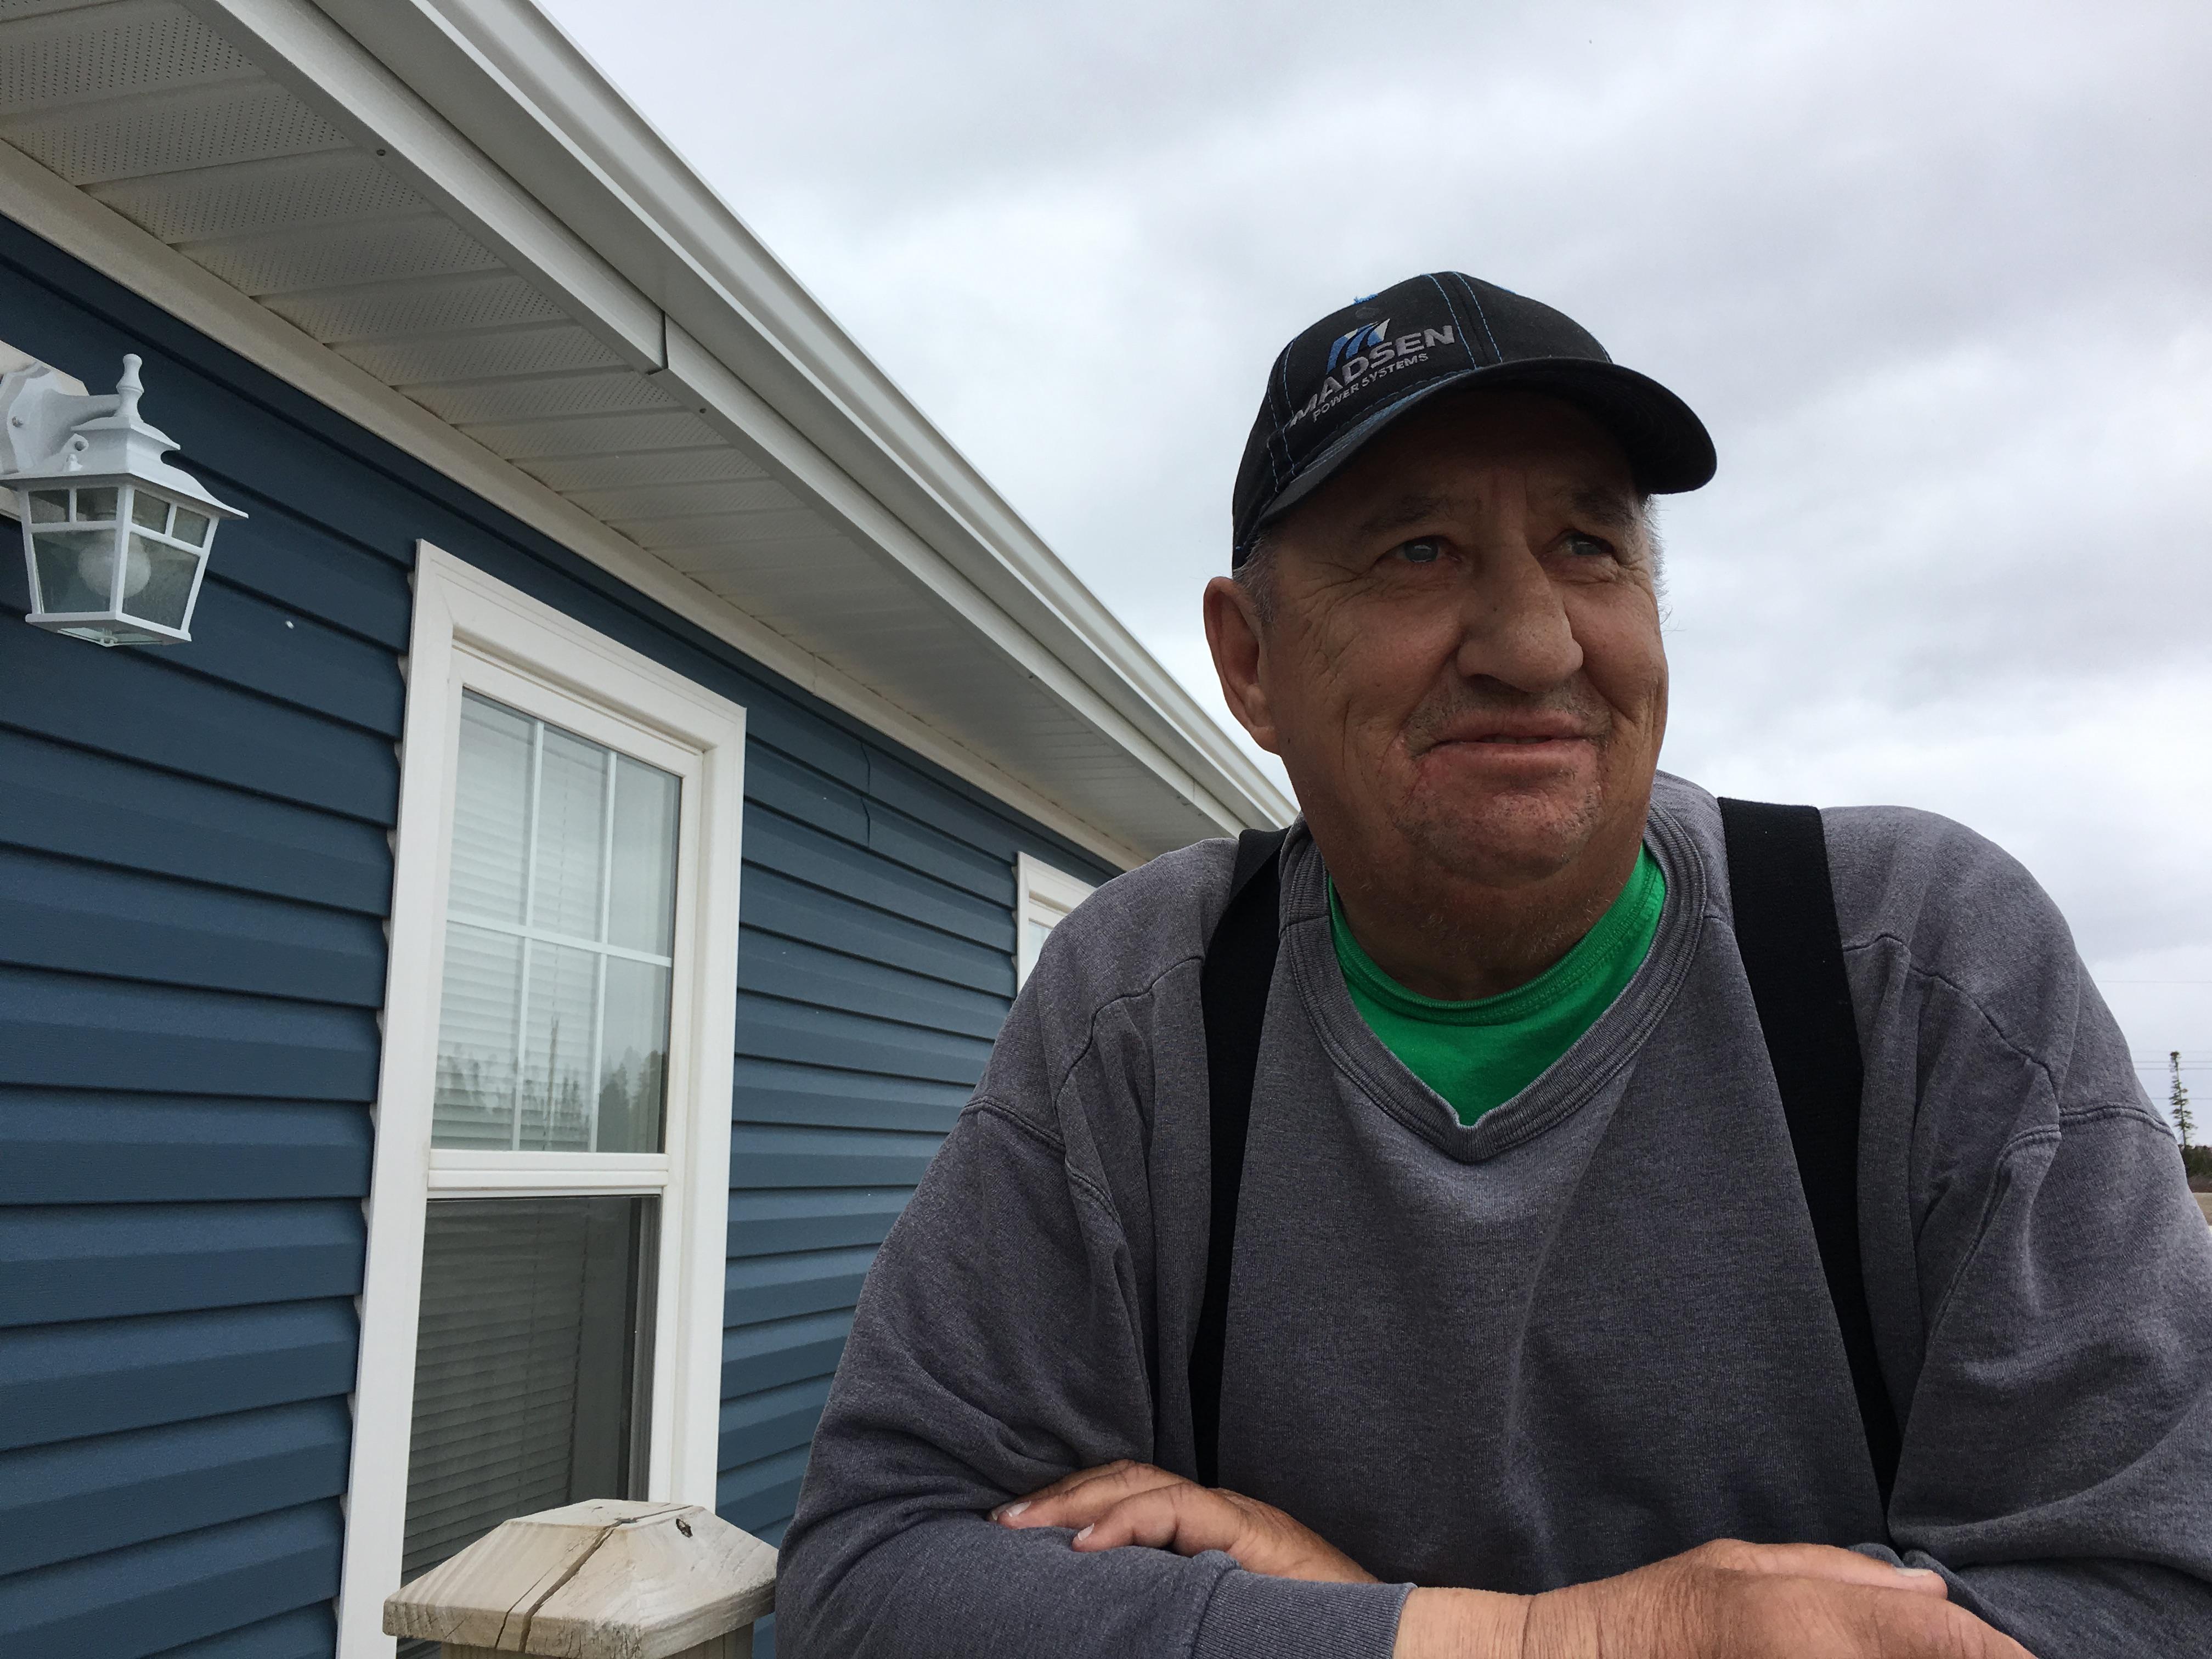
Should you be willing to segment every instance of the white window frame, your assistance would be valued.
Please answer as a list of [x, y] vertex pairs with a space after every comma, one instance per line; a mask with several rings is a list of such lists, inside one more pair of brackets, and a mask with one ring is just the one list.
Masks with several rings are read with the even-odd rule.
[[[338, 1626], [339, 1659], [391, 1659], [395, 1641], [382, 1632], [382, 1601], [399, 1585], [426, 1206], [431, 1199], [550, 1194], [653, 1195], [660, 1200], [648, 1449], [642, 1490], [649, 1498], [714, 1505], [716, 1483], [736, 1006], [744, 709], [426, 543], [417, 543], [381, 1061], [371, 1188]], [[682, 779], [664, 1152], [618, 1154], [433, 1149], [430, 1144], [460, 708], [470, 690], [675, 773]]]
[[1095, 887], [1024, 852], [1017, 854], [1017, 988], [1024, 983], [1036, 965], [1038, 947], [1031, 942], [1030, 925], [1034, 919], [1055, 925], [1095, 890]]

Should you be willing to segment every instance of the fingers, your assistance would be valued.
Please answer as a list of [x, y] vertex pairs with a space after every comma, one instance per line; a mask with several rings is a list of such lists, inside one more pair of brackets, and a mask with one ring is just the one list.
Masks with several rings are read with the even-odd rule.
[[1097, 1552], [1133, 1544], [1193, 1556], [1210, 1549], [1234, 1553], [1247, 1529], [1245, 1516], [1221, 1495], [1186, 1481], [1155, 1486], [1115, 1502], [1075, 1534], [1072, 1547], [1082, 1552]]
[[1088, 1527], [1117, 1503], [1136, 1494], [1178, 1485], [1200, 1490], [1187, 1480], [1150, 1465], [1123, 1460], [1109, 1464], [1077, 1471], [1025, 1498], [993, 1510], [991, 1518], [1017, 1529], [1035, 1527]]
[[1683, 1559], [1728, 1571], [1819, 1579], [1948, 1599], [1948, 1586], [1941, 1575], [1929, 1570], [1901, 1568], [1852, 1551], [1813, 1544], [1754, 1544], [1735, 1540], [1720, 1540], [1699, 1547]]

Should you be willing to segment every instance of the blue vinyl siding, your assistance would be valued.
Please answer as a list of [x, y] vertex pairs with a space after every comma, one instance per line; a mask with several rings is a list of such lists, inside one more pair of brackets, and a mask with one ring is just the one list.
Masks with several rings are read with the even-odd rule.
[[27, 597], [11, 526], [0, 560], [0, 1651], [54, 1659], [320, 1659], [331, 1653], [360, 1284], [375, 1090], [414, 544], [423, 538], [746, 708], [749, 737], [719, 1507], [771, 1541], [781, 1537], [866, 1265], [974, 1083], [1013, 991], [1013, 857], [1025, 850], [1092, 881], [1110, 874], [1089, 857], [774, 677], [722, 643], [1, 219], [0, 338], [102, 386], [129, 349], [144, 356], [149, 414], [184, 443], [183, 462], [252, 515], [220, 535], [188, 647], [102, 651], [21, 626]]

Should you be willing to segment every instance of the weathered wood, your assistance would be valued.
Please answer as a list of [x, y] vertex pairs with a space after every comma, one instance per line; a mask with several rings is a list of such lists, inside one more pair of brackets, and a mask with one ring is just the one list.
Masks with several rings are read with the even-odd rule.
[[773, 1609], [775, 1550], [700, 1506], [594, 1499], [507, 1522], [446, 1563], [386, 1598], [383, 1626], [388, 1634], [441, 1641], [450, 1659], [487, 1659], [520, 1654], [539, 1659], [748, 1659], [752, 1622]]

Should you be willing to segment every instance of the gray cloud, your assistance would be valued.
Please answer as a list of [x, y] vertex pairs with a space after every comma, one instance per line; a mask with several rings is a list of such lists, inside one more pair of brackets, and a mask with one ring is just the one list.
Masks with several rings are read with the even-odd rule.
[[550, 0], [550, 10], [1171, 669], [1217, 705], [1195, 618], [1197, 586], [1224, 561], [1229, 485], [1268, 360], [1311, 317], [1420, 268], [1466, 268], [1558, 303], [1702, 410], [1721, 447], [1721, 477], [1668, 507], [1675, 707], [1667, 763], [1718, 788], [1830, 802], [1895, 799], [1954, 813], [2019, 853], [2055, 892], [2145, 1058], [2179, 1046], [2212, 1066], [2212, 937], [2211, 753], [2212, 229], [2202, 177], [2212, 144], [2212, 9], [2199, 3], [1867, 3], [1842, 6], [1389, 3], [1367, 7], [823, 3], [803, 9]]

